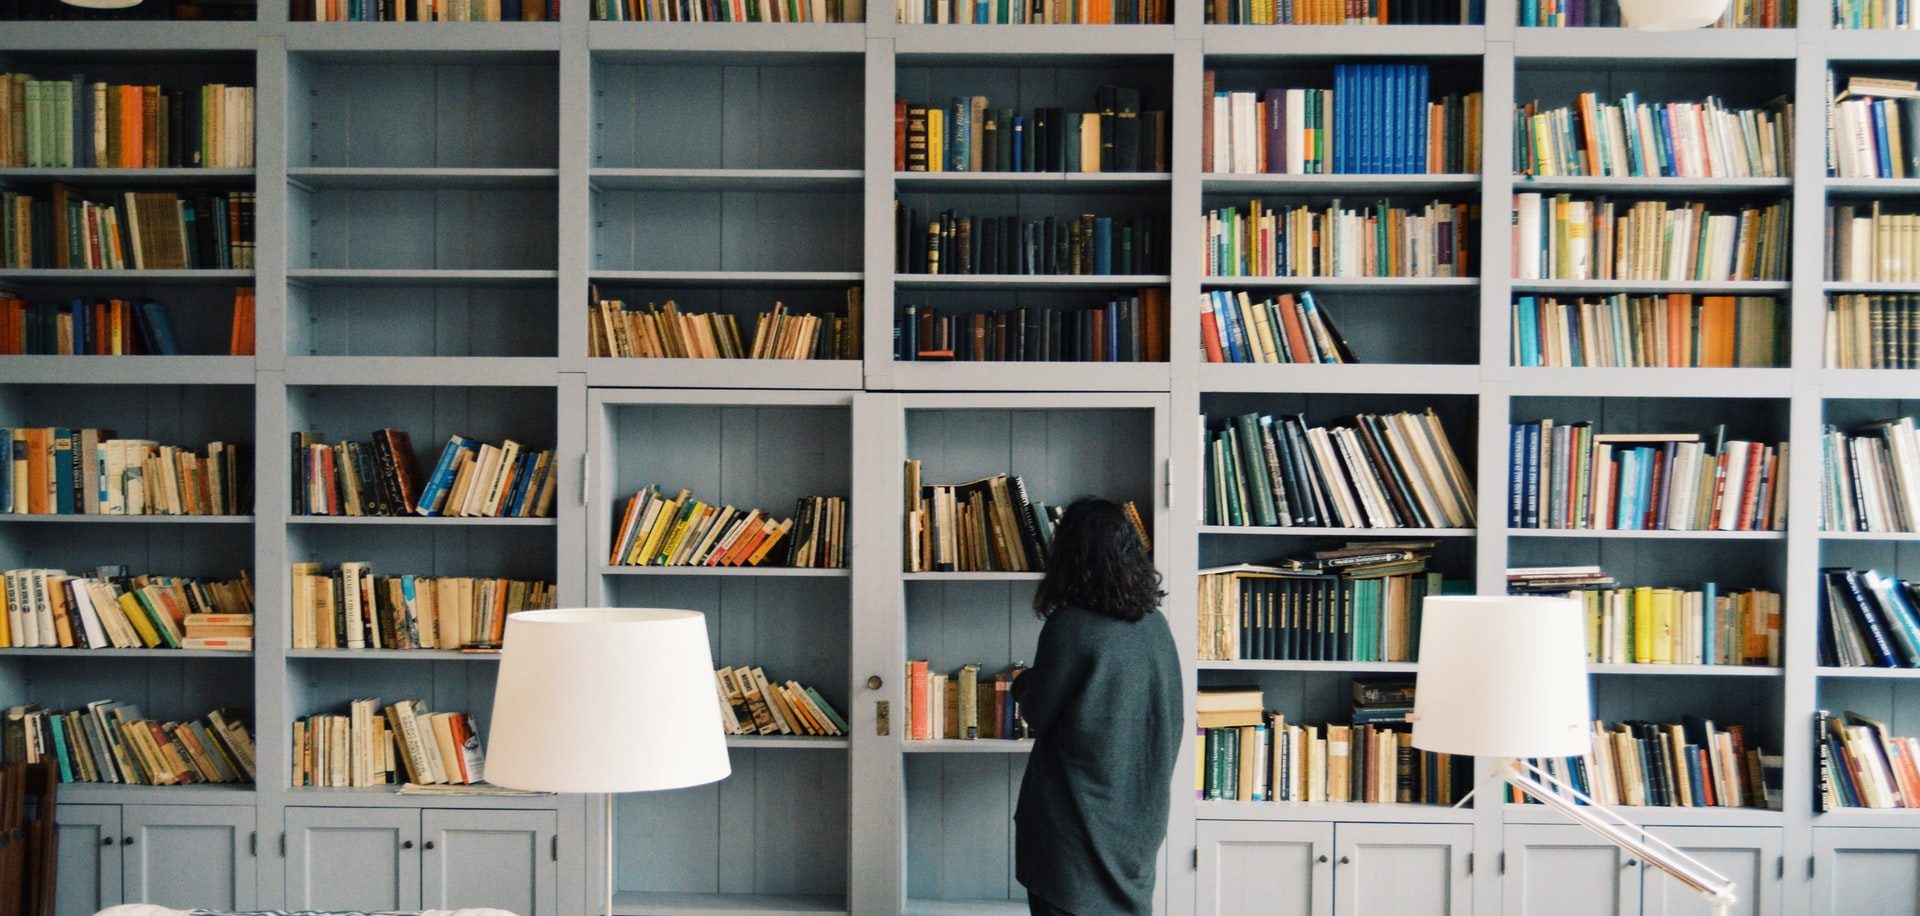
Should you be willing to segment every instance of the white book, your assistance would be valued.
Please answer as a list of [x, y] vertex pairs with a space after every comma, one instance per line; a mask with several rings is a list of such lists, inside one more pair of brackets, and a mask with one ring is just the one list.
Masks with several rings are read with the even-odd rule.
[[1715, 529], [1726, 531], [1737, 530], [1739, 526], [1740, 512], [1750, 450], [1759, 447], [1757, 443], [1735, 440], [1727, 442], [1725, 446], [1728, 458], [1725, 486], [1721, 489]]
[[1287, 141], [1287, 154], [1286, 173], [1298, 175], [1306, 172], [1303, 144], [1302, 140], [1305, 130], [1305, 90], [1297, 89], [1287, 89], [1285, 98], [1286, 112], [1285, 128]]
[[368, 648], [362, 610], [361, 574], [368, 566], [362, 562], [344, 562], [339, 566], [342, 577], [342, 606], [338, 611], [343, 615], [346, 637], [346, 648], [353, 649]]
[[1515, 194], [1515, 224], [1514, 258], [1516, 274], [1519, 279], [1538, 279], [1542, 277], [1540, 260], [1543, 253], [1540, 243], [1542, 198], [1538, 193]]
[[70, 599], [73, 603], [80, 619], [88, 646], [92, 648], [107, 648], [115, 644], [110, 639], [98, 612], [92, 603], [88, 579], [76, 579], [69, 589]]

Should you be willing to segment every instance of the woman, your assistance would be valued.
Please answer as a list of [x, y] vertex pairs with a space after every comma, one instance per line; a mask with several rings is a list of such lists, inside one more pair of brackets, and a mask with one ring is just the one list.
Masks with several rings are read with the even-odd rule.
[[1151, 913], [1157, 855], [1167, 831], [1170, 779], [1182, 736], [1183, 696], [1177, 652], [1165, 616], [1159, 613], [1160, 578], [1123, 509], [1109, 500], [1083, 498], [1070, 506], [1056, 529], [1049, 568], [1034, 598], [1034, 610], [1045, 619], [1033, 665], [1012, 683], [1020, 714], [1037, 736], [1025, 773], [1016, 810], [1016, 877], [1028, 890], [1031, 914], [1085, 916]]

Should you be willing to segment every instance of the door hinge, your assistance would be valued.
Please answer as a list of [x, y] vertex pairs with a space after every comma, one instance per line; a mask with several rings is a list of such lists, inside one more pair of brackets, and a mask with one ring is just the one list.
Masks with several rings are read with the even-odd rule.
[[552, 861], [559, 862], [559, 838], [556, 833], [551, 839], [550, 848], [550, 853]]
[[281, 832], [279, 842], [279, 852], [281, 857], [284, 858], [288, 855], [288, 848], [287, 833]]
[[1472, 875], [1474, 870], [1474, 855], [1471, 851], [1466, 854], [1466, 872], [1468, 875]]
[[1193, 850], [1192, 863], [1192, 867], [1197, 870], [1199, 863], [1199, 850], [1196, 846]]
[[1785, 868], [1784, 859], [1784, 855], [1777, 857], [1777, 862], [1776, 877], [1784, 880], [1784, 872]]
[[1172, 502], [1173, 478], [1171, 472], [1171, 464], [1170, 459], [1163, 462], [1164, 485], [1163, 498], [1163, 506], [1171, 508]]
[[589, 453], [582, 451], [580, 462], [580, 475], [579, 504], [583, 507], [588, 506], [588, 491], [587, 482], [589, 462]]
[[1816, 874], [1816, 868], [1817, 856], [1808, 856], [1807, 874], [1810, 879]]
[[1498, 874], [1505, 875], [1507, 868], [1507, 859], [1505, 851], [1501, 850], [1498, 854]]
[[258, 835], [257, 831], [250, 832], [249, 849], [250, 856], [257, 858], [258, 852]]

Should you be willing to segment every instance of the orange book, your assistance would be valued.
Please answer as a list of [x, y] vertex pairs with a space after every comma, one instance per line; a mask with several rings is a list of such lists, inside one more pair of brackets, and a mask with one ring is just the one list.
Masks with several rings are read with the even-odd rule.
[[906, 737], [912, 740], [927, 740], [930, 736], [929, 683], [929, 663], [925, 660], [911, 660], [907, 664], [908, 712], [908, 731]]
[[1734, 318], [1735, 298], [1730, 296], [1708, 296], [1702, 298], [1701, 335], [1703, 343], [1699, 362], [1702, 367], [1729, 368], [1733, 366], [1734, 344]]
[[1284, 292], [1278, 298], [1278, 310], [1288, 338], [1288, 348], [1293, 362], [1303, 364], [1312, 363], [1304, 326], [1300, 320], [1294, 295]]
[[1686, 367], [1691, 365], [1690, 321], [1691, 315], [1691, 296], [1687, 294], [1668, 294], [1667, 299], [1667, 345], [1664, 364], [1669, 367]]
[[770, 516], [764, 518], [757, 529], [749, 529], [743, 533], [721, 564], [728, 566], [740, 566], [752, 552], [779, 525]]
[[1168, 340], [1169, 303], [1167, 289], [1159, 287], [1152, 287], [1143, 291], [1141, 298], [1143, 313], [1143, 339], [1142, 346], [1144, 358], [1150, 362], [1166, 362], [1168, 358]]
[[27, 513], [37, 515], [50, 514], [53, 510], [50, 500], [52, 471], [50, 454], [52, 446], [52, 430], [48, 428], [34, 427], [25, 430], [27, 456]]
[[142, 166], [144, 141], [142, 128], [144, 123], [144, 103], [143, 94], [140, 86], [124, 85], [112, 88], [119, 94], [119, 157], [116, 165], [122, 168], [138, 168]]

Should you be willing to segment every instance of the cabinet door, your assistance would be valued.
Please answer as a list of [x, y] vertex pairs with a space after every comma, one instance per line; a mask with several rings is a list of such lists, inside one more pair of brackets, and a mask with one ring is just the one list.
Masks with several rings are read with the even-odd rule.
[[1331, 916], [1333, 900], [1331, 857], [1334, 830], [1331, 824], [1302, 822], [1201, 821], [1197, 827], [1198, 846], [1197, 915], [1211, 916]]
[[1814, 899], [1812, 911], [1819, 916], [1848, 916], [1852, 914], [1920, 912], [1920, 830], [1871, 828], [1817, 828], [1812, 832], [1815, 858], [1813, 881]]
[[1473, 827], [1467, 824], [1341, 824], [1335, 829], [1334, 912], [1338, 916], [1471, 916], [1472, 902], [1468, 860], [1473, 841]]
[[419, 812], [413, 809], [303, 808], [287, 808], [286, 907], [291, 910], [413, 910], [420, 906]]
[[1640, 910], [1640, 873], [1636, 863], [1611, 844], [1577, 825], [1507, 825], [1504, 829], [1506, 869], [1503, 885], [1503, 911], [1506, 916], [1637, 916]]
[[251, 909], [255, 904], [255, 865], [253, 834], [257, 822], [253, 806], [130, 805], [122, 807], [123, 894], [126, 902], [155, 904], [169, 907], [224, 910]]
[[121, 811], [118, 805], [77, 805], [59, 804], [56, 813], [57, 857], [55, 916], [89, 916], [99, 910], [122, 902], [121, 871]]
[[424, 837], [422, 865], [423, 905], [429, 908], [493, 907], [524, 916], [554, 916], [557, 912], [556, 812], [547, 811], [455, 810], [428, 810], [421, 813]]
[[[1738, 901], [1730, 910], [1731, 916], [1780, 916], [1783, 875], [1781, 830], [1769, 828], [1650, 827], [1645, 831], [1676, 847], [1714, 871], [1734, 881]], [[1696, 891], [1657, 868], [1642, 865], [1643, 916], [1714, 916], [1711, 906]]]

